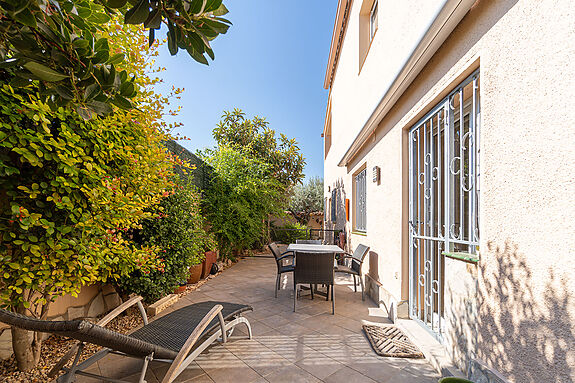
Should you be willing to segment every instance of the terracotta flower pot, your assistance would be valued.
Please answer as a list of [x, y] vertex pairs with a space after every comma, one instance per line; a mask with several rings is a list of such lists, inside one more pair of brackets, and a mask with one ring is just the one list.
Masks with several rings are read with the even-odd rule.
[[185, 285], [181, 286], [179, 286], [175, 288], [174, 293], [174, 294], [178, 294], [183, 293], [186, 289], [187, 286]]
[[188, 284], [194, 284], [198, 282], [201, 278], [202, 274], [203, 266], [202, 264], [196, 264], [198, 265], [191, 266], [189, 269], [189, 276], [188, 281], [187, 279]]
[[202, 264], [202, 271], [201, 278], [203, 279], [207, 277], [210, 274], [212, 266], [217, 260], [217, 253], [214, 251], [208, 251], [206, 252], [205, 253], [205, 258]]

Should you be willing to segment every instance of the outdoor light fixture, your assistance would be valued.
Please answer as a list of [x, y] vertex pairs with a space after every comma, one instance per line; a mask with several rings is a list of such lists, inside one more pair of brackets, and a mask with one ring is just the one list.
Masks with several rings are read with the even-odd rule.
[[380, 167], [376, 166], [374, 166], [372, 170], [372, 181], [375, 183], [379, 183], [380, 177]]

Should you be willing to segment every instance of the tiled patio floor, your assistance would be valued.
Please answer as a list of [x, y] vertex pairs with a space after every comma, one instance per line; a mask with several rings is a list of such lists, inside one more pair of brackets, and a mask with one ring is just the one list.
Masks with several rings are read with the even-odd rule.
[[[216, 344], [199, 357], [176, 381], [183, 382], [335, 382], [351, 383], [370, 382], [409, 383], [437, 383], [438, 373], [424, 360], [378, 357], [372, 350], [361, 329], [361, 320], [384, 322], [383, 314], [369, 298], [362, 302], [360, 292], [354, 293], [352, 280], [339, 274], [335, 292], [336, 314], [331, 315], [331, 303], [318, 296], [312, 301], [308, 295], [298, 299], [297, 312], [293, 314], [292, 285], [291, 276], [285, 277], [278, 298], [274, 298], [275, 264], [273, 258], [255, 256], [243, 260], [183, 298], [163, 314], [192, 303], [208, 300], [219, 300], [253, 305], [254, 311], [245, 315], [250, 320], [254, 335], [252, 340], [248, 340], [240, 325], [226, 345]], [[141, 365], [141, 361], [109, 354], [89, 371], [137, 382], [137, 374]], [[149, 383], [159, 383], [167, 369], [166, 365], [153, 362], [146, 378]], [[79, 377], [78, 382], [94, 382]]]

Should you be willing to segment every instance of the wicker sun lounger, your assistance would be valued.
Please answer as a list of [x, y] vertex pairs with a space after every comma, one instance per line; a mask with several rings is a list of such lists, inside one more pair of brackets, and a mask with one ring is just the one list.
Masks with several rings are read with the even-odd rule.
[[[0, 321], [26, 330], [50, 333], [80, 340], [54, 367], [48, 375], [54, 376], [61, 370], [67, 372], [57, 380], [66, 383], [74, 381], [75, 374], [111, 382], [123, 382], [123, 381], [89, 373], [84, 370], [108, 354], [112, 353], [142, 359], [143, 361], [139, 382], [143, 383], [149, 362], [153, 360], [171, 364], [161, 383], [170, 383], [189, 366], [196, 357], [218, 339], [225, 343], [236, 325], [243, 323], [247, 328], [250, 340], [252, 336], [250, 324], [247, 319], [241, 316], [243, 312], [253, 310], [250, 306], [230, 303], [210, 301], [189, 305], [159, 318], [149, 323], [140, 297], [134, 297], [118, 307], [95, 324], [84, 320], [56, 321], [38, 320], [8, 311], [0, 309]], [[121, 334], [103, 327], [133, 304], [137, 304], [144, 321], [143, 327], [128, 335]], [[85, 343], [96, 344], [105, 347], [83, 362], [78, 364]], [[73, 356], [74, 360], [71, 367], [64, 367]]]

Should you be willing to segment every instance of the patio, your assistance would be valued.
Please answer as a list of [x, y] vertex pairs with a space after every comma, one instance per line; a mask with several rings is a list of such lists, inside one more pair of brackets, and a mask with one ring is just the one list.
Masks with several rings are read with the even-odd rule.
[[[215, 345], [199, 357], [176, 381], [181, 382], [358, 382], [431, 383], [437, 382], [438, 374], [425, 360], [377, 357], [362, 332], [360, 321], [385, 322], [384, 315], [368, 297], [363, 303], [360, 292], [354, 293], [352, 279], [338, 274], [335, 294], [336, 314], [331, 316], [331, 303], [318, 296], [312, 301], [307, 295], [298, 299], [297, 312], [293, 314], [292, 284], [290, 275], [282, 280], [282, 289], [278, 294], [278, 299], [274, 299], [274, 287], [276, 272], [275, 260], [270, 256], [261, 255], [244, 259], [180, 300], [160, 315], [165, 314], [188, 304], [208, 300], [215, 300], [251, 304], [255, 310], [245, 315], [250, 320], [253, 332], [253, 340], [246, 339], [241, 325], [225, 345]], [[141, 361], [114, 355], [109, 355], [88, 371], [136, 382]], [[159, 383], [167, 369], [165, 364], [153, 362], [146, 378], [149, 383]], [[95, 380], [79, 377], [76, 382], [92, 382]]]

